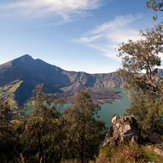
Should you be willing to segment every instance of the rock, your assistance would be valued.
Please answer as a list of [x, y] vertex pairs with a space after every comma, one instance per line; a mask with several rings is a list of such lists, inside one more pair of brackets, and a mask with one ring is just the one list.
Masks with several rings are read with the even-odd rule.
[[120, 118], [119, 115], [115, 114], [117, 115], [113, 117], [112, 120], [112, 124], [115, 124], [118, 119]]
[[106, 134], [104, 144], [103, 142], [103, 146], [107, 145], [108, 143], [112, 141], [113, 128], [111, 127], [110, 126], [110, 131]]
[[155, 144], [159, 144], [163, 143], [163, 141], [159, 138], [160, 137], [154, 134], [150, 134], [152, 135], [148, 135], [147, 138], [150, 143]]
[[162, 150], [158, 148], [154, 148], [154, 152], [159, 155], [162, 156], [163, 156], [163, 151]]
[[126, 132], [130, 130], [131, 130], [131, 126], [128, 124], [124, 126], [124, 132]]
[[112, 131], [107, 134], [104, 141], [103, 146], [107, 145], [109, 143], [115, 142], [112, 144], [116, 144], [117, 142], [121, 143], [125, 143], [131, 141], [133, 144], [136, 140], [137, 143], [139, 139], [139, 132], [136, 121], [134, 118], [135, 117], [130, 116], [126, 116], [121, 118], [117, 115], [113, 117], [112, 122]]
[[116, 127], [119, 128], [120, 127], [120, 123], [116, 123]]

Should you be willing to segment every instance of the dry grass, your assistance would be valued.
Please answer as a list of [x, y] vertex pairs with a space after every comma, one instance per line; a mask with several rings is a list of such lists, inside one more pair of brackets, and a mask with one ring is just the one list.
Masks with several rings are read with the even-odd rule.
[[100, 154], [96, 160], [96, 163], [141, 163], [154, 162], [161, 163], [163, 162], [163, 158], [155, 153], [152, 146], [147, 146], [149, 145], [144, 146], [136, 144], [131, 144], [127, 145], [121, 145], [114, 147], [113, 147], [109, 145], [101, 149]]

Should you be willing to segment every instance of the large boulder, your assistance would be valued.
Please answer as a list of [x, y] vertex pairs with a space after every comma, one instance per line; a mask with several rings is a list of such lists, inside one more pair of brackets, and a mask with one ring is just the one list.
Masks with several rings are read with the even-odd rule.
[[133, 116], [127, 116], [120, 118], [119, 115], [117, 115], [112, 118], [112, 127], [111, 127], [109, 132], [106, 136], [104, 141], [103, 146], [107, 145], [109, 143], [115, 144], [119, 142], [120, 143], [133, 142], [138, 142], [139, 138], [139, 132], [136, 121]]

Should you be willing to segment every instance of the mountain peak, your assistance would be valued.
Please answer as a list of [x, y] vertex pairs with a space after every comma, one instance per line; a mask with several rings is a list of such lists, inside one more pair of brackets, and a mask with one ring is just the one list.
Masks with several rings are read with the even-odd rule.
[[24, 54], [22, 57], [24, 56], [25, 57], [32, 57], [28, 54]]
[[22, 81], [22, 83], [15, 93], [15, 99], [21, 104], [23, 104], [26, 100], [30, 98], [32, 94], [32, 90], [34, 89], [36, 85], [41, 83], [45, 83], [47, 93], [62, 92], [66, 92], [66, 94], [71, 95], [75, 94], [78, 90], [82, 90], [88, 87], [94, 88], [117, 87], [121, 87], [123, 84], [123, 82], [119, 76], [114, 73], [110, 74], [98, 74], [92, 75], [87, 73], [81, 72], [76, 72], [66, 71], [56, 66], [47, 63], [40, 59], [33, 59], [30, 55], [26, 54], [22, 56], [5, 64], [1, 65], [0, 66], [0, 87], [5, 86], [5, 85], [17, 80]]
[[22, 56], [16, 59], [34, 59], [28, 54], [26, 54]]
[[25, 63], [29, 62], [30, 63], [34, 61], [34, 60], [29, 54], [25, 54], [25, 55], [19, 57], [13, 60], [12, 61], [13, 65], [15, 62], [16, 64], [19, 63]]

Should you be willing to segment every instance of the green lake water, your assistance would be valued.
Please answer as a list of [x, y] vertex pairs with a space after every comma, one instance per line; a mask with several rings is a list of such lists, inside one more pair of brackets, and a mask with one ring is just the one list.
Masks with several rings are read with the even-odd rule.
[[[101, 111], [99, 113], [101, 119], [103, 119], [106, 124], [107, 127], [110, 127], [112, 118], [112, 115], [116, 114], [123, 115], [124, 111], [125, 113], [126, 108], [128, 108], [130, 104], [130, 100], [125, 90], [126, 89], [119, 88], [116, 88], [112, 89], [107, 89], [113, 91], [118, 91], [120, 96], [121, 96], [121, 98], [116, 100], [111, 104], [106, 104], [100, 105], [101, 107]], [[27, 104], [27, 107], [26, 114], [29, 114], [32, 110], [34, 106], [34, 102], [31, 103], [33, 104]], [[70, 104], [65, 104], [64, 107], [65, 109], [69, 107], [67, 106], [70, 106]]]
[[110, 127], [112, 118], [113, 113], [114, 114], [119, 114], [120, 116], [123, 115], [124, 111], [125, 113], [126, 108], [128, 108], [130, 104], [130, 100], [125, 90], [125, 89], [120, 88], [116, 88], [112, 90], [117, 90], [121, 93], [118, 94], [122, 97], [119, 99], [115, 100], [115, 102], [111, 104], [105, 104], [101, 105], [101, 112], [100, 110], [99, 114], [101, 118], [102, 119], [103, 119], [106, 124], [107, 127]]

